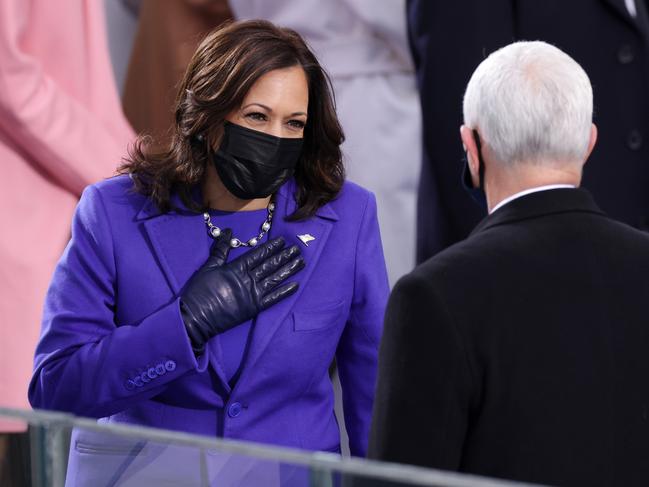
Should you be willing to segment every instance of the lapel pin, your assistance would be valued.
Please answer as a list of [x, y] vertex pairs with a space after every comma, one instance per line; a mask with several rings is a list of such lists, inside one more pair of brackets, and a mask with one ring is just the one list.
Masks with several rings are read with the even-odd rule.
[[296, 236], [301, 240], [304, 245], [308, 247], [309, 245], [308, 243], [315, 240], [315, 237], [307, 233], [308, 234], [298, 235]]

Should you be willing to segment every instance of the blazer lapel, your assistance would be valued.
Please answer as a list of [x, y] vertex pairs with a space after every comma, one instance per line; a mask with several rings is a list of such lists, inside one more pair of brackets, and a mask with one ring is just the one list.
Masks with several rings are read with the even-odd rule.
[[[299, 287], [295, 294], [277, 303], [258, 315], [254, 327], [249, 351], [237, 385], [243, 382], [268, 345], [276, 331], [285, 320], [299, 299], [302, 292], [306, 288], [328, 239], [334, 223], [339, 217], [328, 204], [320, 208], [314, 217], [301, 221], [285, 221], [285, 216], [291, 214], [297, 207], [293, 196], [294, 184], [290, 182], [282, 186], [277, 195], [276, 202], [277, 206], [276, 217], [273, 221], [273, 225], [269, 234], [269, 238], [284, 237], [286, 241], [286, 246], [298, 245], [302, 252], [306, 267], [289, 280], [299, 282]], [[302, 236], [306, 243], [298, 237]]]
[[205, 226], [201, 215], [187, 212], [173, 211], [144, 221], [144, 226], [154, 252], [172, 290], [175, 295], [179, 294], [182, 288], [195, 271], [205, 262], [208, 256], [206, 246], [201, 244], [205, 239]]
[[[147, 218], [144, 222], [144, 227], [156, 257], [174, 295], [178, 296], [186, 283], [197, 269], [207, 261], [209, 246], [204, 245], [206, 229], [202, 215], [182, 209], [172, 211], [165, 214], [158, 214], [149, 201], [140, 213], [139, 218]], [[213, 341], [208, 344], [209, 354], [209, 361], [228, 393], [230, 389], [223, 367], [220, 362], [220, 354]]]
[[636, 5], [636, 17], [633, 17], [630, 13], [626, 5], [625, 0], [600, 0], [602, 1], [610, 6], [615, 12], [629, 23], [639, 30], [642, 35], [646, 34], [646, 27], [643, 22], [644, 6], [642, 3], [646, 0], [634, 0]]

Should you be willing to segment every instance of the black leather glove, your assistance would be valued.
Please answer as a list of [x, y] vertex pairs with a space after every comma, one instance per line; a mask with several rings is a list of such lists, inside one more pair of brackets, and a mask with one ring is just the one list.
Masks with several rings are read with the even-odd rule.
[[207, 261], [191, 278], [181, 293], [180, 306], [181, 314], [195, 354], [199, 355], [203, 353], [205, 345], [210, 338], [254, 317], [261, 311], [294, 293], [298, 287], [296, 281], [281, 285], [287, 279], [302, 269], [305, 265], [298, 246], [286, 248], [284, 239], [280, 237], [269, 241], [249, 251], [231, 262], [226, 263], [230, 250], [231, 229], [225, 229], [213, 244]]

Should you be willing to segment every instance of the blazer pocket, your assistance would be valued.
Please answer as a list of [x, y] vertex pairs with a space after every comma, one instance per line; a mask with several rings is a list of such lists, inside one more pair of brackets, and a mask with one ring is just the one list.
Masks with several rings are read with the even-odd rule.
[[296, 310], [292, 312], [294, 328], [294, 331], [311, 331], [328, 329], [337, 325], [341, 322], [344, 317], [345, 305], [344, 301], [340, 301], [339, 303], [319, 308]]

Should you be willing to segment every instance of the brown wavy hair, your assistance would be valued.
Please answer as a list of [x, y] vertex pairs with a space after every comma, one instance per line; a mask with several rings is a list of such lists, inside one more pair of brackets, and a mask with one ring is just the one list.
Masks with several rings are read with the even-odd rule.
[[301, 36], [291, 29], [280, 28], [267, 21], [254, 20], [227, 24], [210, 33], [201, 43], [192, 58], [179, 88], [175, 104], [175, 120], [168, 143], [160, 147], [150, 135], [141, 135], [129, 152], [129, 157], [119, 170], [120, 174], [130, 174], [137, 191], [150, 197], [163, 213], [171, 209], [171, 195], [176, 191], [186, 207], [196, 211], [204, 209], [192, 198], [192, 188], [203, 181], [209, 161], [209, 139], [220, 136], [226, 116], [240, 107], [247, 92], [261, 76], [273, 70], [301, 66], [304, 70], [308, 81], [309, 101], [302, 153], [295, 172], [297, 209], [288, 219], [298, 220], [310, 217], [322, 206], [337, 196], [343, 184], [345, 176], [340, 146], [345, 139], [336, 115], [331, 81]]

